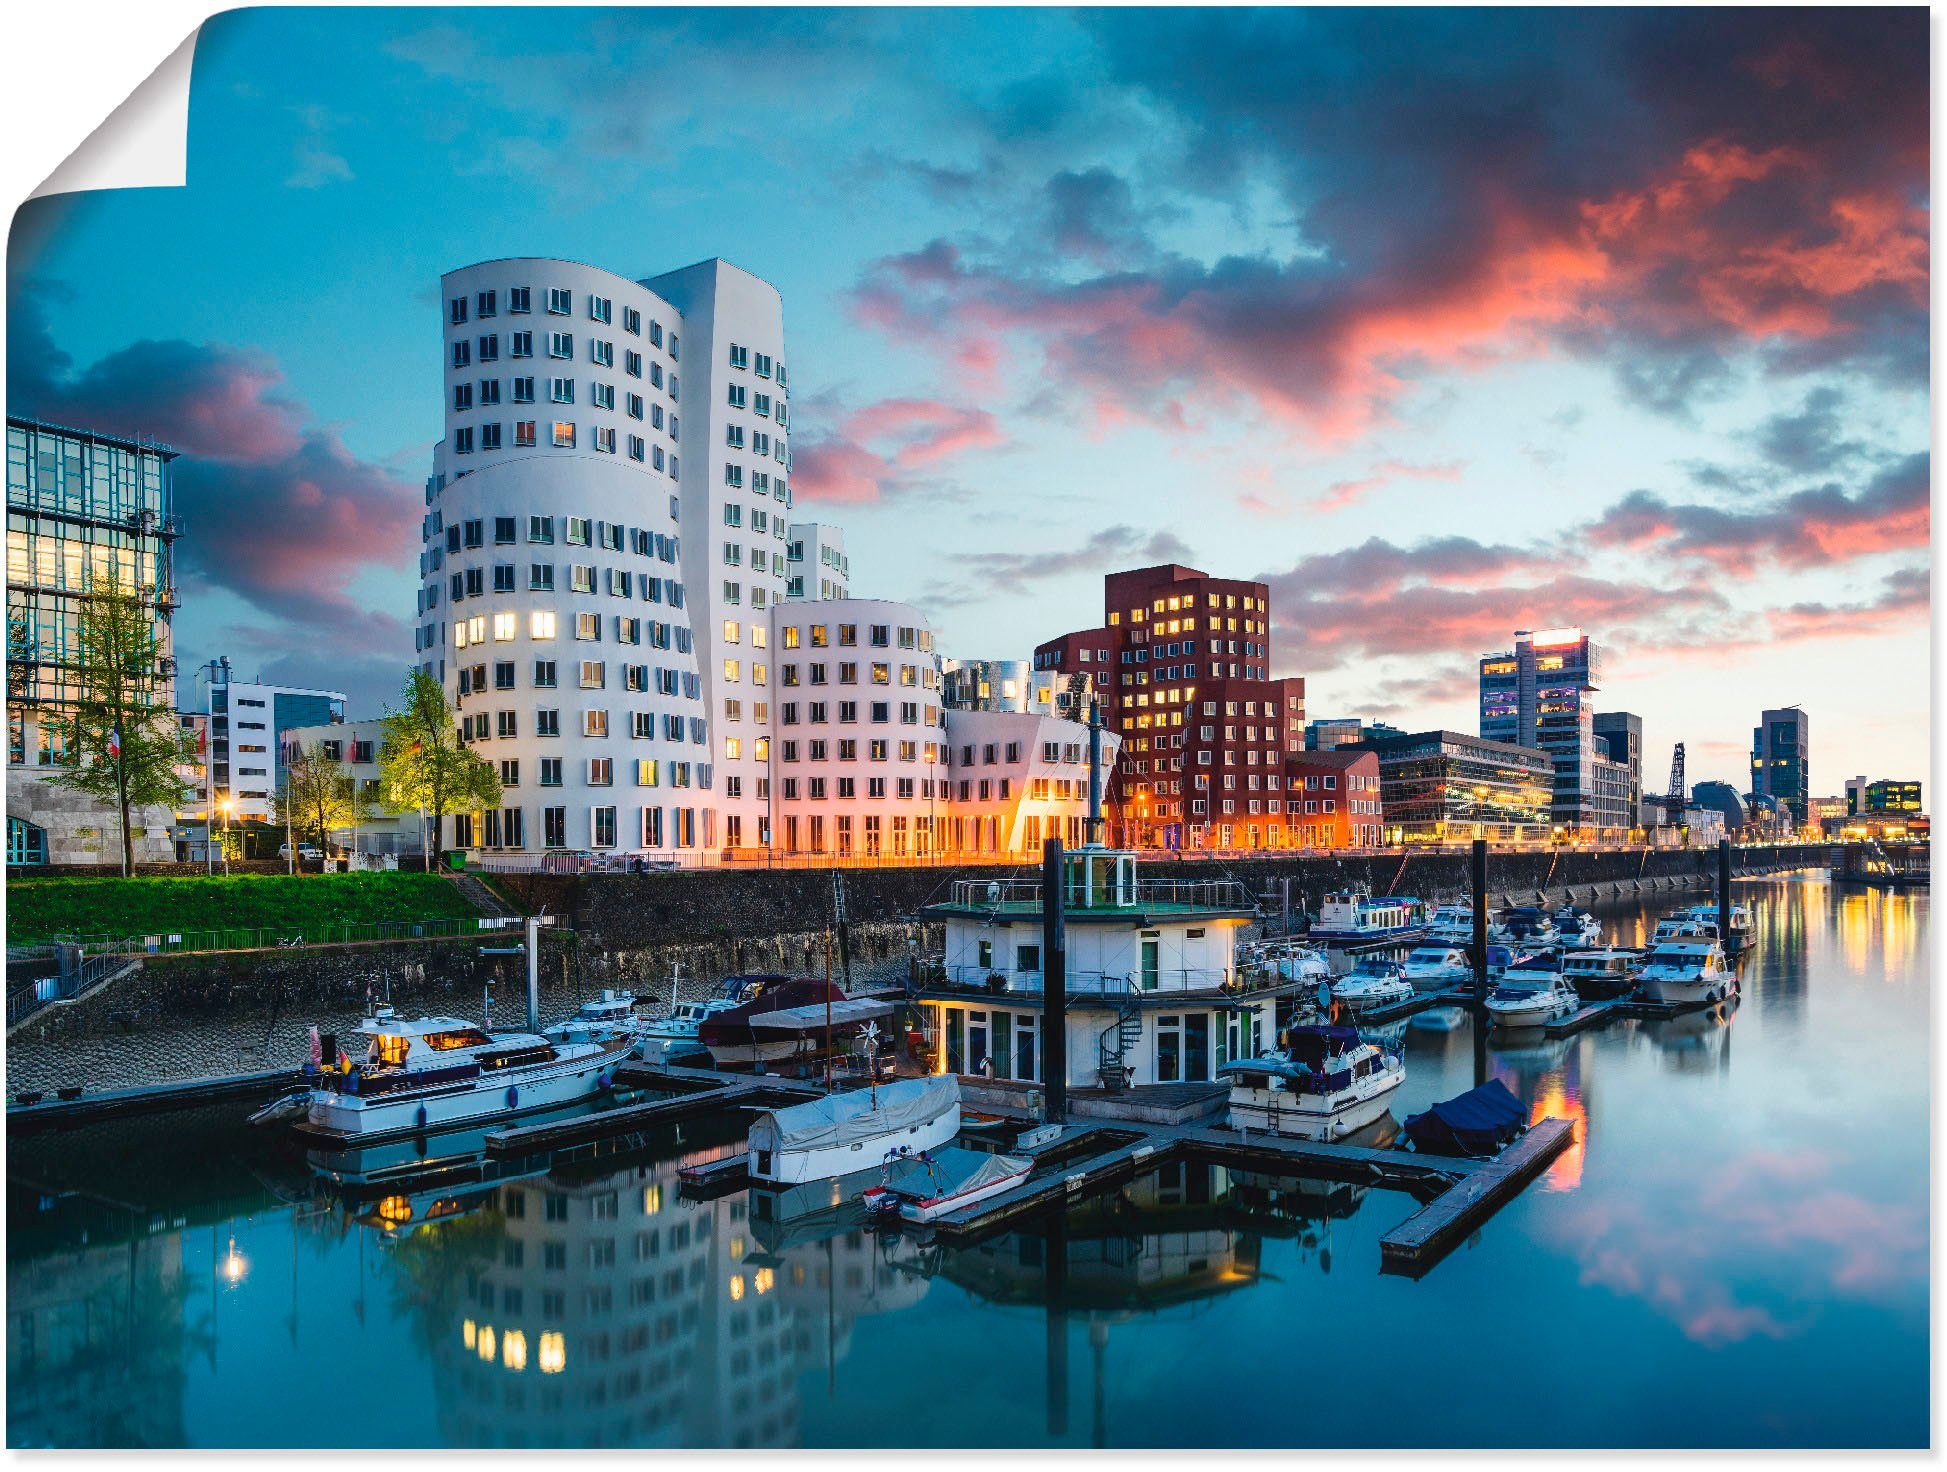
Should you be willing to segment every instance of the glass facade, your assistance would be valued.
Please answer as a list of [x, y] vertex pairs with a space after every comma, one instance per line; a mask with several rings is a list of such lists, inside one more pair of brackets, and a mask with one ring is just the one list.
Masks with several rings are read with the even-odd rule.
[[1554, 768], [1546, 753], [1445, 730], [1368, 740], [1357, 745], [1375, 751], [1379, 758], [1384, 826], [1389, 841], [1409, 843], [1458, 842], [1481, 838], [1512, 842], [1537, 842], [1549, 837]]
[[60, 760], [54, 737], [37, 713], [77, 698], [70, 665], [75, 649], [78, 599], [94, 578], [112, 573], [152, 605], [165, 658], [156, 678], [166, 686], [174, 677], [168, 621], [177, 601], [171, 578], [171, 548], [178, 529], [174, 519], [168, 465], [175, 452], [155, 445], [9, 417], [7, 424], [7, 550], [9, 763], [48, 766]]

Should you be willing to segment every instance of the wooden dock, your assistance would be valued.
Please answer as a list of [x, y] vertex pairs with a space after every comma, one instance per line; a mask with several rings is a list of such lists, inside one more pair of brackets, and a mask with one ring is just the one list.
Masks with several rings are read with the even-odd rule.
[[288, 1068], [186, 1080], [126, 1089], [77, 1093], [73, 1098], [47, 1097], [32, 1103], [9, 1103], [6, 1114], [8, 1131], [55, 1127], [103, 1117], [187, 1107], [233, 1099], [266, 1102], [302, 1081], [301, 1071]]
[[1382, 1271], [1417, 1275], [1426, 1271], [1517, 1193], [1574, 1140], [1574, 1126], [1570, 1120], [1550, 1116], [1540, 1121], [1498, 1156], [1458, 1180], [1381, 1239]]
[[485, 1144], [489, 1154], [535, 1154], [628, 1137], [641, 1131], [702, 1114], [762, 1109], [805, 1102], [817, 1096], [822, 1090], [770, 1081], [720, 1081], [715, 1088], [688, 1087], [655, 1099], [559, 1120], [495, 1130], [486, 1135]]

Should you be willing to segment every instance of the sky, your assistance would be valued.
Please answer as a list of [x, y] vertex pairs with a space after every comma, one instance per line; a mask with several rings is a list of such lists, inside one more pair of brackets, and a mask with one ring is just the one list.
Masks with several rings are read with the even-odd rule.
[[1580, 624], [1608, 650], [1599, 708], [1638, 712], [1651, 791], [1684, 740], [1691, 777], [1746, 785], [1750, 731], [1763, 707], [1802, 704], [1810, 719], [1813, 788], [1836, 794], [1847, 776], [1923, 776], [1929, 745], [1928, 39], [1926, 10], [449, 10], [231, 10], [205, 24], [193, 64], [187, 187], [72, 194], [23, 206], [8, 237], [8, 412], [164, 439], [177, 449], [182, 667], [225, 653], [245, 673], [348, 690], [355, 715], [392, 696], [410, 660], [421, 495], [441, 421], [439, 274], [502, 255], [558, 255], [640, 278], [717, 254], [777, 284], [785, 301], [797, 514], [845, 526], [856, 594], [920, 604], [953, 657], [1026, 658], [1038, 641], [1100, 622], [1103, 573], [1168, 560], [1271, 584], [1273, 674], [1306, 676], [1309, 713], [1475, 730], [1475, 661], [1523, 629]]

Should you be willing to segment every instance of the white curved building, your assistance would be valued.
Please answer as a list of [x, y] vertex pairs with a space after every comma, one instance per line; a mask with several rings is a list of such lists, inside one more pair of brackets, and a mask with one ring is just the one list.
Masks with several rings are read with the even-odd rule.
[[922, 613], [907, 604], [865, 599], [792, 601], [772, 609], [772, 641], [778, 676], [776, 737], [770, 750], [777, 846], [782, 852], [864, 858], [928, 857], [945, 847], [947, 796], [940, 663], [933, 633]]
[[485, 849], [681, 850], [709, 846], [713, 778], [708, 707], [684, 573], [679, 363], [685, 323], [672, 302], [643, 285], [587, 265], [519, 257], [465, 267], [442, 277], [442, 353], [446, 419], [427, 496], [416, 641], [422, 667], [442, 679], [461, 716], [462, 734], [501, 774], [505, 796], [498, 811], [458, 818], [442, 842]]

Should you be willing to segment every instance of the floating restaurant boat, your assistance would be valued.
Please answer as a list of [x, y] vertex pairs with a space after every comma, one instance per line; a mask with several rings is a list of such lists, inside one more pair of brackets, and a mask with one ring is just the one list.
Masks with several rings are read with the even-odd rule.
[[390, 1006], [380, 1006], [358, 1029], [369, 1041], [366, 1057], [345, 1067], [322, 1069], [314, 1082], [270, 1104], [251, 1118], [258, 1123], [300, 1119], [308, 1132], [361, 1142], [397, 1135], [426, 1132], [580, 1102], [608, 1090], [612, 1068], [626, 1057], [630, 1043], [621, 1036], [600, 1042], [556, 1043], [540, 1033], [493, 1034], [470, 1022], [450, 1017], [398, 1018]]
[[1563, 980], [1573, 987], [1579, 996], [1595, 1000], [1609, 1000], [1627, 995], [1636, 988], [1636, 973], [1642, 959], [1636, 952], [1616, 949], [1598, 949], [1568, 952], [1561, 960]]
[[1491, 1021], [1498, 1026], [1514, 1028], [1543, 1026], [1573, 1015], [1581, 1006], [1580, 997], [1564, 979], [1559, 958], [1552, 955], [1530, 955], [1508, 967], [1486, 1000], [1485, 1006]]
[[868, 1188], [863, 1194], [867, 1210], [883, 1218], [897, 1217], [913, 1223], [924, 1223], [984, 1201], [1024, 1181], [1033, 1170], [1033, 1159], [949, 1147], [928, 1153], [901, 1157], [887, 1167], [881, 1184]]
[[1310, 940], [1341, 947], [1374, 945], [1412, 940], [1421, 936], [1430, 925], [1426, 906], [1422, 899], [1400, 896], [1375, 897], [1361, 884], [1325, 895], [1321, 903], [1319, 915], [1307, 933]]
[[845, 1176], [880, 1167], [890, 1156], [934, 1150], [951, 1142], [961, 1130], [962, 1116], [958, 1083], [953, 1075], [934, 1075], [820, 1098], [806, 1103], [760, 1113], [748, 1132], [748, 1171], [754, 1184], [784, 1186]]
[[1221, 1070], [1231, 1079], [1230, 1120], [1233, 1126], [1259, 1129], [1310, 1140], [1335, 1141], [1376, 1121], [1387, 1109], [1390, 1095], [1404, 1079], [1404, 1063], [1398, 1054], [1380, 1049], [1347, 1026], [1299, 1026], [1288, 1030], [1284, 1047], [1273, 1055], [1234, 1061]]
[[1405, 979], [1401, 962], [1375, 957], [1365, 957], [1349, 972], [1332, 984], [1331, 993], [1333, 1000], [1355, 1016], [1382, 1009], [1411, 999], [1415, 994], [1414, 986]]
[[1466, 951], [1454, 946], [1431, 945], [1418, 947], [1409, 952], [1402, 963], [1402, 976], [1417, 992], [1437, 992], [1464, 984], [1472, 978], [1472, 966]]
[[1675, 934], [1659, 941], [1652, 949], [1636, 979], [1645, 996], [1656, 1001], [1675, 1004], [1719, 1001], [1737, 992], [1737, 973], [1725, 960], [1722, 947], [1714, 936], [1691, 932]]

